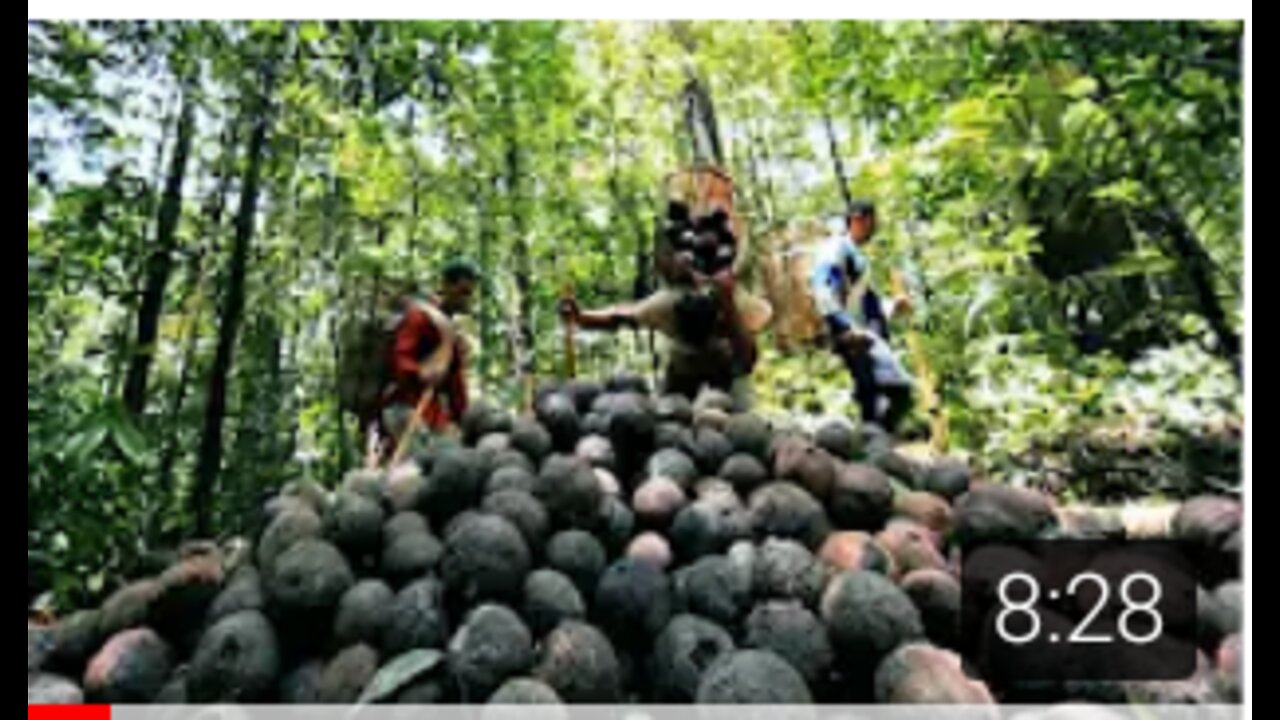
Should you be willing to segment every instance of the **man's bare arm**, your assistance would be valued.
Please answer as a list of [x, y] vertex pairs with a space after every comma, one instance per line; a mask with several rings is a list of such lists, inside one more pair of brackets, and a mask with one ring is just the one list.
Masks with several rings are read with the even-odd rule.
[[638, 327], [637, 308], [633, 305], [622, 305], [596, 310], [584, 310], [573, 300], [564, 300], [561, 305], [561, 314], [564, 319], [575, 324], [584, 330], [614, 331], [625, 328], [633, 328]]

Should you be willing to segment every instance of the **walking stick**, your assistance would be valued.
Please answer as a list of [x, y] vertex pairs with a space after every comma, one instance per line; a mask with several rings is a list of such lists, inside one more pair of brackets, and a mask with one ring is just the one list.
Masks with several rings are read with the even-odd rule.
[[395, 452], [389, 464], [388, 469], [394, 468], [400, 464], [408, 453], [413, 438], [422, 425], [422, 416], [430, 408], [435, 396], [434, 389], [427, 389], [409, 421], [408, 425], [398, 440]]
[[[949, 421], [938, 391], [938, 379], [933, 371], [919, 333], [914, 327], [908, 329], [906, 339], [917, 377], [917, 384], [923, 405], [930, 418], [931, 436], [931, 445], [936, 452], [945, 453], [949, 450], [950, 442]], [[894, 270], [891, 276], [891, 284], [895, 296], [904, 298], [907, 294], [907, 283], [901, 271]]]

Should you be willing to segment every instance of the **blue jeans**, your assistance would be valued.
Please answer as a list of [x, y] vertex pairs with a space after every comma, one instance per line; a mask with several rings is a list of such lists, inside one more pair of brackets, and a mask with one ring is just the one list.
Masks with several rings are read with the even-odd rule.
[[[890, 434], [894, 434], [909, 412], [912, 404], [912, 391], [909, 385], [889, 385], [881, 383], [877, 378], [875, 358], [870, 350], [856, 353], [836, 344], [833, 349], [842, 358], [855, 384], [854, 395], [855, 402], [859, 405], [864, 423], [872, 423], [878, 425]], [[827, 318], [828, 325], [833, 341], [837, 340], [852, 328], [846, 316], [832, 316]], [[882, 398], [889, 402], [882, 404]]]

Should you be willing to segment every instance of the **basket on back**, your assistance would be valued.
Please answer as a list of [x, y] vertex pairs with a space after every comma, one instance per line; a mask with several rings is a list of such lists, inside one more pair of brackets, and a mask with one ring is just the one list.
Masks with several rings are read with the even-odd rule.
[[775, 313], [773, 327], [778, 348], [784, 352], [794, 352], [820, 343], [825, 339], [826, 329], [810, 289], [810, 277], [812, 272], [815, 247], [828, 233], [820, 222], [804, 222], [795, 224], [770, 236], [765, 242], [766, 253], [761, 262], [766, 293]]
[[[727, 219], [727, 229], [732, 233], [734, 246], [731, 266], [735, 273], [741, 273], [748, 256], [749, 244], [746, 224], [735, 210], [735, 198], [734, 181], [724, 170], [712, 165], [696, 165], [678, 171], [667, 177], [663, 188], [669, 205], [680, 205], [687, 210], [692, 222], [696, 224], [710, 218], [720, 211]], [[670, 266], [660, 262], [659, 267], [665, 281], [671, 282]], [[660, 257], [673, 251], [665, 236], [661, 241], [664, 245], [659, 252]]]

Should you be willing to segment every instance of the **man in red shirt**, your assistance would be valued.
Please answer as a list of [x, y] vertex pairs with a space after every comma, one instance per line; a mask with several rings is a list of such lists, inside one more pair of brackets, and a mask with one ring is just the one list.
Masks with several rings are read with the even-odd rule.
[[441, 431], [456, 423], [467, 410], [469, 399], [465, 370], [468, 348], [453, 321], [454, 317], [469, 312], [480, 277], [479, 270], [469, 262], [455, 261], [446, 266], [443, 273], [443, 285], [437, 296], [424, 300], [409, 292], [402, 300], [403, 308], [387, 360], [391, 382], [384, 399], [382, 417], [384, 435], [393, 440], [402, 436], [415, 409], [421, 405], [425, 392], [432, 391], [431, 401], [422, 409], [421, 420], [424, 427], [432, 431]]

